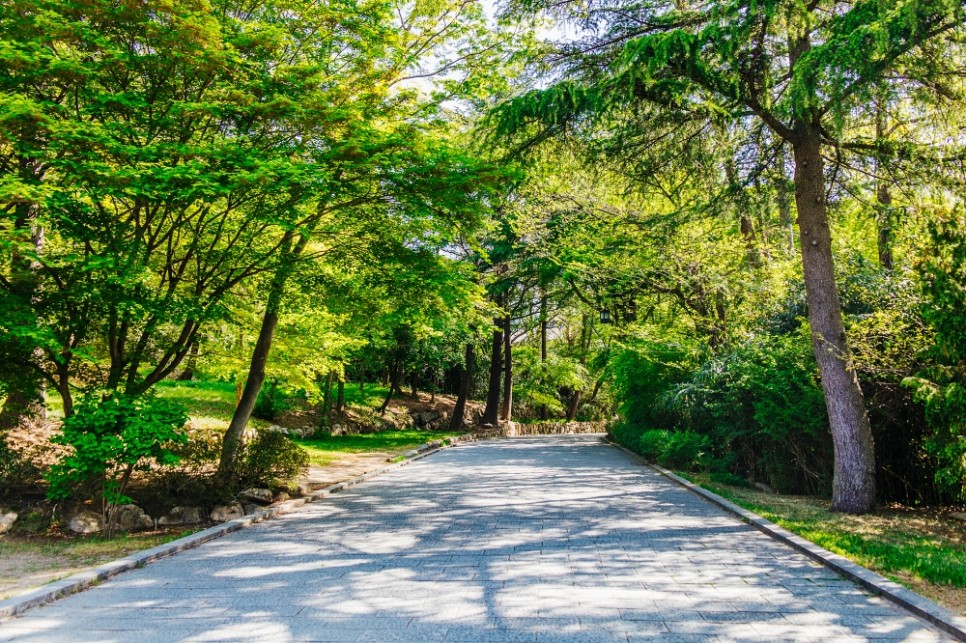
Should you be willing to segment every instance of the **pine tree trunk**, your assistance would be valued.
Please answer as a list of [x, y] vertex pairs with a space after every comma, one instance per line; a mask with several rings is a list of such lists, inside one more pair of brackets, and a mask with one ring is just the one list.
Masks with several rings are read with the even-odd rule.
[[502, 325], [502, 320], [494, 320], [494, 324], [497, 328], [492, 332], [491, 358], [489, 372], [487, 399], [481, 423], [494, 425], [498, 424], [498, 418], [500, 402], [503, 340]]
[[832, 510], [857, 514], [873, 511], [875, 504], [875, 482], [873, 438], [861, 388], [851, 362], [835, 279], [830, 233], [825, 196], [825, 182], [819, 128], [806, 126], [800, 128], [798, 137], [794, 144], [796, 198], [809, 321], [811, 326], [813, 349], [819, 368], [834, 446], [834, 466]]
[[462, 430], [464, 423], [465, 409], [471, 386], [475, 364], [475, 345], [469, 342], [466, 346], [464, 364], [461, 375], [458, 395], [450, 422], [449, 429], [452, 431]]
[[503, 374], [503, 395], [500, 415], [505, 422], [510, 422], [512, 418], [513, 383], [511, 335], [511, 320], [508, 315], [504, 320], [503, 343], [503, 361], [504, 365]]

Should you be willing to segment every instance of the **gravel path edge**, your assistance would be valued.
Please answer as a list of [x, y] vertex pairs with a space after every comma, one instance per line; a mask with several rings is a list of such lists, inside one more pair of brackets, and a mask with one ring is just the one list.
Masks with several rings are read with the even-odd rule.
[[279, 516], [311, 502], [319, 501], [332, 494], [349, 488], [377, 476], [394, 470], [450, 447], [491, 437], [466, 434], [446, 441], [431, 442], [403, 454], [405, 459], [387, 466], [320, 489], [304, 497], [278, 503], [247, 516], [229, 521], [152, 548], [132, 553], [122, 558], [21, 593], [0, 601], [0, 624], [31, 609], [53, 602], [60, 598], [77, 593], [127, 571], [141, 567], [160, 558], [197, 547], [205, 543], [260, 522]]

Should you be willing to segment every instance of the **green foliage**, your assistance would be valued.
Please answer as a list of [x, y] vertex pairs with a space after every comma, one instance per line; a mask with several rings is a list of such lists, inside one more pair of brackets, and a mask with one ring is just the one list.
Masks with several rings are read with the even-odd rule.
[[280, 415], [286, 411], [291, 409], [292, 405], [285, 393], [281, 388], [277, 379], [273, 379], [267, 386], [263, 385], [259, 393], [253, 412], [253, 416], [257, 418], [269, 421], [274, 421], [278, 419]]
[[659, 399], [659, 404], [678, 417], [683, 425], [710, 437], [722, 455], [720, 465], [744, 477], [764, 480], [777, 489], [801, 492], [827, 490], [830, 484], [831, 443], [828, 432], [824, 400], [808, 336], [803, 332], [795, 335], [779, 336], [760, 335], [722, 356], [708, 361], [688, 381], [671, 388]]
[[647, 459], [669, 468], [690, 471], [706, 470], [711, 462], [711, 440], [706, 436], [689, 431], [648, 430], [642, 433], [638, 441], [637, 452]]
[[188, 415], [183, 408], [168, 401], [149, 396], [133, 397], [115, 393], [101, 399], [88, 398], [71, 417], [65, 419], [60, 433], [52, 437], [52, 442], [69, 447], [71, 451], [50, 468], [46, 475], [49, 485], [48, 496], [55, 500], [67, 499], [79, 492], [94, 492], [103, 499], [105, 510], [109, 507], [132, 501], [123, 493], [134, 469], [147, 470], [153, 465], [162, 466], [174, 464], [179, 460], [171, 449], [171, 444], [184, 444], [188, 437], [182, 430]]
[[966, 498], [966, 316], [962, 315], [966, 307], [966, 216], [961, 209], [938, 217], [930, 224], [928, 241], [918, 268], [921, 275], [924, 300], [923, 315], [935, 333], [935, 343], [931, 350], [934, 361], [914, 377], [907, 378], [904, 383], [915, 391], [916, 399], [924, 405], [932, 432], [924, 442], [925, 449], [937, 463], [935, 477], [938, 484], [961, 498]]
[[556, 354], [549, 354], [547, 360], [541, 360], [539, 351], [529, 346], [522, 346], [515, 349], [513, 353], [515, 368], [514, 396], [524, 408], [516, 413], [526, 416], [532, 417], [538, 408], [545, 406], [550, 413], [557, 414], [564, 411], [564, 404], [560, 393], [562, 389], [571, 390], [581, 390], [587, 387], [589, 383], [588, 369], [576, 359]]
[[292, 440], [282, 433], [266, 430], [257, 432], [255, 437], [246, 444], [240, 458], [236, 473], [237, 481], [244, 485], [258, 485], [283, 486], [292, 481], [305, 472], [309, 464], [309, 455]]

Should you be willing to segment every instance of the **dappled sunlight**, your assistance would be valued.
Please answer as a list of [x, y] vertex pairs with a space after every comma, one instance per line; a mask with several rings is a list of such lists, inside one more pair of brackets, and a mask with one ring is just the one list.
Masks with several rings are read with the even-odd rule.
[[870, 595], [646, 469], [630, 465], [622, 455], [590, 438], [564, 436], [552, 439], [512, 439], [459, 447], [384, 475], [351, 490], [149, 566], [13, 622], [26, 641], [56, 638], [70, 628], [90, 640], [110, 640], [105, 623], [126, 623], [123, 640], [138, 639], [137, 628], [166, 634], [166, 639], [201, 640], [463, 641], [616, 640], [670, 636], [768, 641], [782, 638], [863, 640], [874, 635], [893, 640], [941, 640], [919, 620]]

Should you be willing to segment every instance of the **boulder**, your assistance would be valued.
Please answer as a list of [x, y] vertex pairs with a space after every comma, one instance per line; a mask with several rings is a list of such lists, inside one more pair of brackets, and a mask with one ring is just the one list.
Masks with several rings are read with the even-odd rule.
[[250, 488], [242, 491], [237, 495], [241, 499], [265, 505], [272, 503], [274, 497], [272, 493], [269, 489], [259, 488]]
[[243, 517], [246, 512], [240, 503], [235, 502], [227, 505], [219, 505], [215, 506], [210, 515], [210, 519], [214, 522], [225, 522]]
[[133, 504], [118, 506], [114, 511], [113, 522], [115, 527], [121, 531], [126, 531], [149, 530], [155, 527], [154, 520], [139, 507]]
[[252, 503], [244, 503], [243, 508], [245, 515], [250, 515], [255, 513], [259, 511], [261, 507], [259, 505]]
[[69, 529], [75, 533], [82, 534], [98, 533], [102, 531], [104, 527], [103, 517], [98, 513], [91, 511], [82, 511], [71, 518], [69, 525]]
[[18, 514], [14, 512], [5, 512], [0, 509], [0, 534], [5, 533], [11, 529], [18, 518]]
[[275, 502], [283, 502], [288, 500], [292, 497], [285, 491], [279, 491], [274, 495], [273, 500]]
[[962, 512], [955, 512], [957, 513], [953, 513], [949, 514], [951, 518], [961, 521], [966, 522], [966, 513]]
[[181, 507], [174, 507], [165, 515], [158, 520], [158, 524], [166, 526], [171, 525], [196, 524], [203, 522], [203, 513], [200, 507]]

